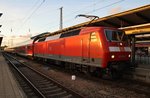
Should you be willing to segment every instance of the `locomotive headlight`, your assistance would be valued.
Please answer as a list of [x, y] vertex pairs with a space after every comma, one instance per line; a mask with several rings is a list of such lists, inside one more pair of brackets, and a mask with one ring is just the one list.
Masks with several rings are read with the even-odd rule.
[[111, 58], [114, 59], [115, 57], [115, 55], [111, 55]]
[[130, 58], [131, 56], [129, 53], [128, 57]]

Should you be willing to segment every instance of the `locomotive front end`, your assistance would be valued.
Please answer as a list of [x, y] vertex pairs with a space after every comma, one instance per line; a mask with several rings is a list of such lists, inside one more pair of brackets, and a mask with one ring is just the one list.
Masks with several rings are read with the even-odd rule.
[[107, 47], [107, 51], [105, 53], [105, 57], [104, 55], [105, 61], [105, 63], [107, 67], [106, 70], [108, 71], [105, 73], [109, 73], [111, 76], [115, 77], [119, 77], [116, 75], [122, 74], [123, 71], [130, 66], [130, 62], [131, 52], [130, 46], [127, 35], [124, 32], [117, 29], [106, 29], [105, 28], [104, 33], [106, 39], [105, 44], [106, 44], [105, 46]]

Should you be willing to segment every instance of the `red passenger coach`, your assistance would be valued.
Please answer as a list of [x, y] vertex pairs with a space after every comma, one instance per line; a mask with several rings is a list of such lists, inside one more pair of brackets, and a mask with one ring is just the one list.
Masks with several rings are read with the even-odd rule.
[[116, 73], [121, 72], [126, 68], [124, 67], [128, 67], [130, 59], [130, 55], [131, 51], [129, 46], [127, 42], [127, 38], [124, 32], [114, 28], [102, 27], [82, 27], [82, 28], [74, 30], [67, 31], [60, 34], [39, 39], [34, 45], [34, 57], [38, 58], [42, 58], [47, 60], [51, 59], [52, 60], [59, 61], [65, 65], [67, 61], [68, 63], [69, 61], [70, 67], [75, 66], [76, 69], [80, 66], [81, 69], [86, 66], [86, 70], [90, 71], [91, 72], [97, 72], [102, 75], [108, 75], [114, 77], [116, 77]]
[[32, 44], [33, 40], [27, 40], [27, 41], [20, 43], [18, 43], [20, 44], [14, 47], [16, 55], [17, 54], [23, 56], [32, 57], [33, 53], [33, 48], [32, 50], [33, 46]]

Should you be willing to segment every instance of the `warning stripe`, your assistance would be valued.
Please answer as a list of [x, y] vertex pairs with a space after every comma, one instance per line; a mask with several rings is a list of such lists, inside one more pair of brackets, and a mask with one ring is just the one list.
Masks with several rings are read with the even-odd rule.
[[120, 51], [119, 47], [109, 47], [109, 51], [112, 52], [120, 52]]
[[109, 47], [109, 51], [112, 52], [125, 52], [123, 51], [127, 52], [131, 52], [131, 51], [130, 47], [111, 47], [113, 46]]

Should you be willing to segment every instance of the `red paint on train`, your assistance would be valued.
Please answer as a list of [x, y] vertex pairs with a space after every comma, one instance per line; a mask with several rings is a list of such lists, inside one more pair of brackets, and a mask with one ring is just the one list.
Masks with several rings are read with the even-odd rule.
[[[34, 50], [32, 50], [32, 44], [29, 45], [30, 48], [25, 48], [29, 46], [24, 46], [16, 47], [16, 52], [19, 53], [25, 53], [26, 55], [31, 54], [29, 55], [33, 55], [34, 52], [34, 57], [37, 57], [47, 59], [51, 59], [79, 64], [81, 64], [94, 67], [98, 67], [104, 69], [109, 69], [113, 67], [116, 68], [116, 66], [119, 67], [123, 67], [120, 64], [126, 64], [126, 65], [123, 66], [128, 66], [126, 63], [130, 61], [130, 55], [131, 51], [128, 42], [127, 44], [127, 39], [125, 33], [115, 28], [103, 27], [84, 27], [79, 30], [78, 34], [72, 35], [62, 34], [57, 38], [50, 40], [40, 42], [36, 41], [34, 44]], [[64, 37], [60, 37], [63, 35], [64, 35]], [[54, 36], [49, 36], [52, 37]]]

